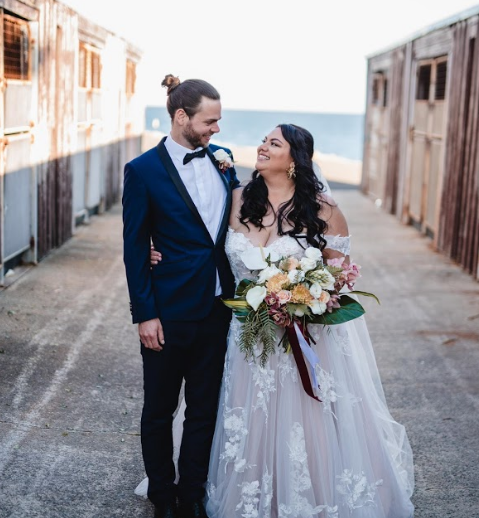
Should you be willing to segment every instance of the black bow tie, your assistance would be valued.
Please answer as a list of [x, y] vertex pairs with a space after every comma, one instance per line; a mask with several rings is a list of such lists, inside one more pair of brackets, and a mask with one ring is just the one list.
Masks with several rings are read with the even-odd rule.
[[206, 147], [202, 149], [191, 153], [186, 154], [183, 160], [183, 164], [185, 165], [195, 158], [204, 158], [206, 153]]

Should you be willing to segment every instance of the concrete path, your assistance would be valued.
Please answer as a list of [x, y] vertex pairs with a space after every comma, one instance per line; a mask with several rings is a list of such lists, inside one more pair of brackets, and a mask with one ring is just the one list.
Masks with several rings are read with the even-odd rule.
[[[120, 206], [106, 214], [92, 219], [92, 224], [80, 228], [69, 242], [0, 293], [0, 518], [70, 518], [152, 517], [152, 505], [132, 495], [134, 486], [144, 476], [140, 451], [139, 424], [142, 401], [142, 375], [136, 328], [131, 325], [122, 257]], [[383, 302], [381, 306], [366, 300], [368, 323], [391, 412], [407, 429], [415, 454], [417, 487], [414, 498], [418, 518], [471, 518], [479, 516], [479, 285], [446, 258], [432, 251], [426, 239], [378, 209], [357, 191], [338, 191], [335, 195], [348, 219], [353, 240], [353, 258], [364, 267], [358, 288], [375, 292]]]

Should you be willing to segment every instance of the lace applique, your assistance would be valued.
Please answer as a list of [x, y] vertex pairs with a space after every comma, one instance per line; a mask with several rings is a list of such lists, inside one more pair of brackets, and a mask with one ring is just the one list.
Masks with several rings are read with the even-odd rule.
[[[276, 391], [275, 375], [275, 371], [269, 368], [269, 361], [264, 368], [256, 363], [251, 363], [252, 376], [255, 384], [259, 389], [257, 393], [257, 400], [252, 410], [262, 409], [266, 417], [266, 423], [268, 418], [268, 405], [271, 393]], [[255, 351], [255, 355], [260, 352]]]
[[348, 395], [351, 405], [353, 406], [357, 404], [362, 402], [362, 398], [351, 393], [348, 394]]
[[363, 471], [355, 475], [351, 469], [345, 469], [342, 474], [337, 476], [338, 482], [336, 488], [340, 494], [344, 496], [344, 500], [350, 511], [365, 506], [376, 506], [375, 500], [376, 488], [384, 483], [382, 479], [369, 484]]
[[298, 374], [297, 367], [293, 363], [292, 358], [292, 354], [282, 352], [278, 363], [279, 375], [281, 385], [283, 386], [287, 375], [290, 375], [293, 382], [298, 382]]
[[332, 374], [326, 371], [318, 366], [316, 369], [316, 375], [318, 379], [320, 388], [319, 393], [320, 391], [319, 398], [321, 399], [323, 407], [323, 412], [328, 412], [332, 414], [336, 418], [337, 418], [333, 411], [330, 404], [336, 402], [339, 396], [336, 391], [336, 382]]
[[244, 482], [239, 486], [241, 489], [241, 500], [237, 506], [235, 510], [239, 512], [242, 508], [244, 512], [240, 515], [244, 518], [259, 518], [258, 506], [259, 502], [259, 495], [261, 494], [261, 490], [259, 486], [259, 482], [260, 481], [256, 480], [252, 482]]
[[332, 337], [335, 342], [345, 356], [351, 356], [352, 354], [348, 332], [342, 329], [338, 325], [339, 328], [332, 333]]
[[208, 496], [209, 499], [213, 499], [216, 492], [216, 487], [209, 479], [207, 482], [206, 492]]
[[307, 456], [304, 437], [304, 430], [298, 422], [295, 422], [290, 433], [289, 452], [289, 457], [292, 463], [290, 475], [291, 491], [291, 505], [279, 504], [279, 518], [297, 517], [304, 516], [312, 517], [328, 507], [324, 505], [313, 507], [301, 493], [311, 488], [312, 484], [307, 462]]
[[[261, 488], [258, 480], [250, 482], [244, 482], [238, 486], [241, 488], [241, 499], [235, 510], [238, 511], [243, 510], [242, 517], [245, 518], [269, 518], [271, 515], [271, 504], [273, 495], [272, 482], [272, 475], [270, 475], [267, 468], [266, 468], [262, 478], [262, 484]], [[259, 510], [260, 494], [263, 498], [263, 511], [260, 515]]]
[[350, 254], [350, 236], [342, 236], [338, 235], [334, 236], [330, 235], [325, 235], [324, 237], [327, 242], [326, 248], [337, 251], [341, 253], [346, 256]]
[[228, 438], [225, 444], [224, 450], [220, 456], [220, 460], [226, 460], [226, 465], [230, 462], [234, 462], [234, 470], [237, 472], [242, 472], [251, 467], [241, 455], [245, 437], [248, 433], [245, 423], [244, 409], [238, 409], [242, 411], [242, 416], [234, 414], [234, 410], [225, 411], [223, 417], [224, 421], [223, 424], [225, 432]]
[[271, 504], [273, 496], [273, 489], [272, 484], [273, 480], [273, 476], [269, 474], [267, 466], [263, 474], [262, 485], [262, 494], [264, 498], [263, 507], [263, 518], [268, 518], [271, 514]]

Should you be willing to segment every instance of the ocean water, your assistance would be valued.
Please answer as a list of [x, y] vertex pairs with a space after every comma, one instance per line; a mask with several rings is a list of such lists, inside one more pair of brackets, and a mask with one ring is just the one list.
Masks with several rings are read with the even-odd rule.
[[[240, 146], [257, 146], [265, 136], [277, 125], [283, 123], [293, 123], [308, 129], [313, 135], [315, 143], [315, 150], [322, 153], [338, 156], [353, 160], [362, 160], [364, 115], [354, 114], [337, 114], [240, 110], [223, 109], [220, 124], [220, 133], [215, 136], [215, 140], [226, 144], [230, 143]], [[165, 107], [148, 106], [145, 111], [145, 130], [156, 130], [167, 134], [171, 127], [169, 115]]]

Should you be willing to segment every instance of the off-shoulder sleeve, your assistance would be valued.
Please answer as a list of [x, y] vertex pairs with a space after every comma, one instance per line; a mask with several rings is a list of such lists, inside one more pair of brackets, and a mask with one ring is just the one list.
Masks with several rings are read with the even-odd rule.
[[323, 236], [327, 242], [326, 248], [337, 251], [341, 253], [346, 256], [350, 254], [350, 236], [342, 236], [338, 235], [336, 236], [328, 235]]

